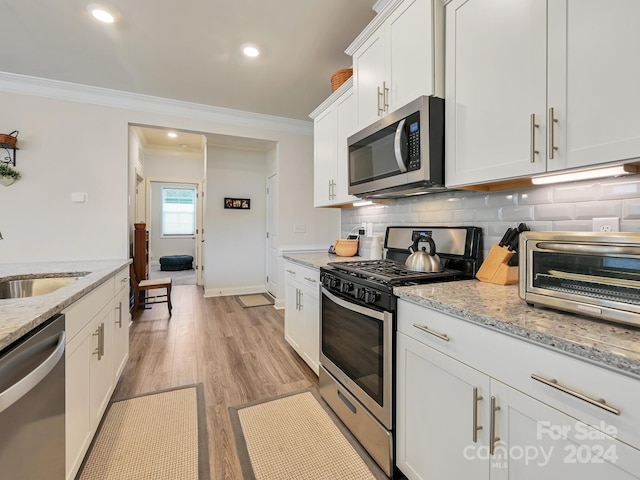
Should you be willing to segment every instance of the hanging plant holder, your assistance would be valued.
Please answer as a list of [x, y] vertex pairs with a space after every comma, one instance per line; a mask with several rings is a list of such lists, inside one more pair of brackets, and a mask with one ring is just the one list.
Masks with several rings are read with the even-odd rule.
[[21, 174], [7, 163], [0, 162], [0, 184], [6, 186], [10, 185], [20, 178]]
[[0, 134], [0, 148], [2, 148], [7, 152], [7, 156], [3, 157], [1, 161], [6, 164], [12, 164], [14, 167], [16, 164], [16, 151], [18, 150], [17, 143], [17, 137], [19, 132], [17, 130], [7, 134]]

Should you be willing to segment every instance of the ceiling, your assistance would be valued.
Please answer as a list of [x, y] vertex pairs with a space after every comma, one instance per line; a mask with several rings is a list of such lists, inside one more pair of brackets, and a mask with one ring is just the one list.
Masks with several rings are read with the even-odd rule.
[[[351, 59], [343, 52], [374, 16], [374, 0], [191, 0], [184, 2], [165, 0], [105, 0], [100, 4], [118, 13], [119, 21], [110, 25], [97, 22], [90, 16], [87, 6], [92, 0], [0, 0], [0, 39], [4, 46], [0, 51], [0, 70], [15, 73], [209, 105], [309, 121], [308, 115], [331, 93], [330, 77], [333, 71], [351, 66]], [[253, 59], [242, 56], [240, 49], [247, 42], [256, 43], [264, 54]]]

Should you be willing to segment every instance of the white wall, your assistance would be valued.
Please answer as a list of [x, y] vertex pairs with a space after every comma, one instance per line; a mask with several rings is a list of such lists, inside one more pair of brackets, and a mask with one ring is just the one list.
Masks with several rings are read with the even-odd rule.
[[[211, 146], [207, 150], [207, 182], [205, 220], [205, 251], [206, 267], [204, 273], [205, 296], [211, 296], [263, 292], [266, 287], [266, 235], [266, 189], [267, 153]], [[224, 197], [250, 198], [250, 210], [224, 209]]]
[[[128, 161], [131, 150], [137, 155], [135, 145], [129, 143], [129, 124], [139, 124], [267, 140], [277, 142], [277, 163], [279, 174], [279, 235], [283, 245], [332, 244], [339, 232], [340, 213], [335, 210], [314, 209], [312, 200], [313, 182], [313, 143], [311, 123], [215, 108], [9, 74], [0, 73], [0, 132], [20, 131], [17, 169], [23, 173], [23, 178], [11, 186], [0, 188], [0, 201], [3, 206], [0, 216], [0, 229], [5, 239], [0, 241], [0, 262], [14, 262], [85, 259], [126, 258], [129, 254], [128, 234], [130, 217], [129, 196], [135, 195], [135, 178], [131, 179]], [[71, 203], [71, 192], [88, 192], [88, 202], [81, 204]], [[306, 222], [307, 234], [293, 234], [293, 224]], [[205, 273], [212, 259], [205, 257]]]

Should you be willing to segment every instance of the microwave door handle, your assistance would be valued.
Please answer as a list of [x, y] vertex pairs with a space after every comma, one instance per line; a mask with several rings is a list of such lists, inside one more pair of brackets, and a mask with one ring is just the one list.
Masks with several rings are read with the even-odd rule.
[[404, 131], [404, 126], [407, 119], [402, 119], [399, 123], [395, 133], [394, 146], [395, 158], [401, 173], [407, 173], [407, 168], [405, 160], [402, 154], [402, 139]]

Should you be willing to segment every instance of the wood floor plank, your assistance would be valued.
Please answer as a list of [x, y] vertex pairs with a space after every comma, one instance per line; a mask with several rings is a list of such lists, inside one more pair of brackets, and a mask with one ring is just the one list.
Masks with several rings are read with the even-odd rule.
[[228, 412], [229, 407], [301, 390], [311, 385], [317, 386], [318, 379], [312, 371], [284, 340], [284, 312], [270, 306], [243, 308], [234, 296], [209, 298], [203, 298], [201, 288], [194, 285], [175, 286], [172, 291], [173, 315], [169, 320], [166, 304], [157, 305], [136, 315], [130, 329], [130, 358], [114, 393], [114, 398], [123, 398], [143, 393], [195, 383], [203, 383], [208, 434], [211, 480], [241, 480], [242, 476]]

